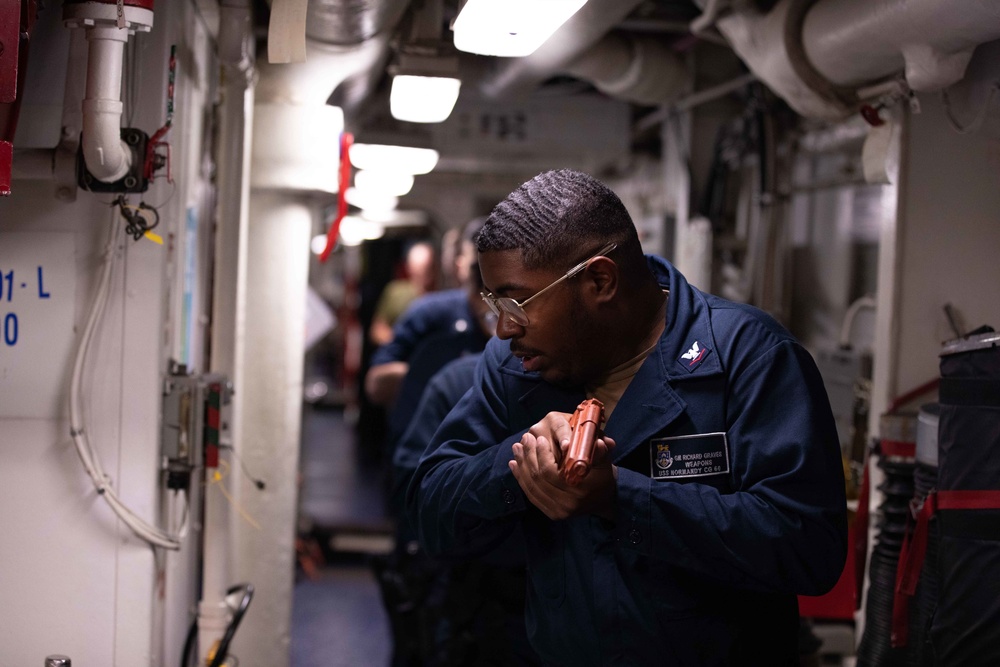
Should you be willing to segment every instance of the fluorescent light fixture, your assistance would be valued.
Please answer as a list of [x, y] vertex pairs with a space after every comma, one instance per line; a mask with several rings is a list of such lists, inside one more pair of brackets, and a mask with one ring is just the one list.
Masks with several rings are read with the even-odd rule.
[[387, 227], [392, 226], [401, 226], [420, 227], [427, 226], [428, 222], [428, 216], [426, 212], [421, 210], [397, 210], [381, 213], [371, 213], [366, 211], [362, 213], [362, 217], [366, 220], [382, 224]]
[[360, 209], [365, 213], [371, 212], [376, 213], [383, 213], [392, 211], [396, 209], [398, 205], [398, 198], [395, 196], [378, 195], [377, 193], [370, 193], [358, 190], [357, 188], [351, 187], [345, 193], [345, 198], [348, 204]]
[[393, 77], [390, 95], [390, 113], [397, 120], [421, 123], [443, 122], [450, 114], [457, 100], [461, 83], [459, 79], [455, 78], [398, 74]]
[[439, 156], [438, 152], [432, 149], [403, 146], [358, 143], [351, 146], [349, 154], [352, 165], [358, 169], [372, 169], [391, 170], [416, 175], [426, 174], [432, 171], [438, 162]]
[[412, 188], [415, 178], [411, 175], [392, 171], [374, 170], [358, 170], [354, 176], [354, 188], [367, 196], [396, 197], [406, 195]]
[[374, 240], [379, 238], [384, 235], [385, 230], [382, 224], [372, 221], [366, 220], [357, 216], [346, 216], [342, 219], [339, 231], [340, 241], [346, 246], [355, 246], [359, 245], [366, 240]]
[[587, 0], [468, 0], [454, 22], [454, 45], [459, 51], [492, 56], [517, 57], [530, 55], [585, 4]]

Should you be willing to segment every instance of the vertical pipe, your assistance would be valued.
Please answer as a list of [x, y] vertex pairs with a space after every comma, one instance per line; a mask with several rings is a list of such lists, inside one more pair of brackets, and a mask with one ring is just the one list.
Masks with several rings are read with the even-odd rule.
[[114, 27], [96, 26], [86, 29], [89, 48], [86, 94], [83, 104], [83, 151], [88, 170], [100, 181], [109, 182], [117, 181], [127, 173], [131, 165], [131, 153], [120, 137], [120, 128], [123, 105], [121, 101], [121, 83], [124, 48], [129, 32]]
[[[240, 374], [243, 345], [246, 276], [251, 132], [253, 111], [253, 60], [248, 55], [252, 41], [251, 11], [248, 2], [238, 3], [228, 2], [221, 7], [219, 52], [223, 67], [218, 164], [218, 199], [213, 288], [212, 334], [210, 368], [212, 372], [224, 374], [236, 385]], [[202, 596], [199, 606], [199, 658], [203, 660], [222, 637], [231, 616], [224, 599], [226, 589], [234, 582], [233, 568], [234, 516], [219, 486], [206, 480]], [[242, 391], [232, 396], [230, 433], [233, 452], [242, 449], [241, 437]]]
[[294, 581], [294, 543], [298, 494], [297, 483], [301, 418], [306, 302], [310, 242], [314, 215], [313, 206], [301, 194], [254, 190], [251, 196], [248, 235], [246, 288], [246, 325], [244, 337], [242, 372], [237, 377], [236, 395], [242, 395], [240, 426], [245, 462], [251, 470], [268, 470], [267, 489], [237, 495], [242, 508], [260, 524], [260, 530], [241, 524], [237, 532], [236, 572], [239, 580], [253, 582], [256, 589], [254, 612], [247, 615], [235, 640], [235, 653], [257, 665], [288, 667], [292, 592]]

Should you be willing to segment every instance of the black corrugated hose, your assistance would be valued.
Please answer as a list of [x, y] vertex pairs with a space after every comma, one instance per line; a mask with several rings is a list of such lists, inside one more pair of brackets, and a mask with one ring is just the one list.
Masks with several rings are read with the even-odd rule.
[[865, 609], [865, 629], [858, 648], [857, 659], [858, 665], [869, 667], [902, 667], [905, 663], [905, 651], [891, 647], [893, 599], [897, 566], [906, 526], [909, 504], [914, 492], [914, 462], [912, 458], [880, 456], [878, 464], [885, 474], [885, 482], [878, 488], [885, 494], [880, 509], [877, 540], [872, 550], [869, 567], [869, 585]]

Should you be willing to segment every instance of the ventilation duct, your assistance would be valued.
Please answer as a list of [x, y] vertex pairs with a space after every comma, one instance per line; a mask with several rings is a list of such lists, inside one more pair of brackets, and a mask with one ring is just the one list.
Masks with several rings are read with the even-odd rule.
[[724, 15], [715, 24], [749, 68], [798, 113], [812, 118], [837, 119], [853, 111], [858, 103], [858, 89], [878, 84], [902, 72], [909, 87], [916, 91], [937, 91], [960, 80], [976, 46], [1000, 38], [1000, 4], [987, 0], [822, 0], [815, 3], [780, 0], [768, 14], [742, 10]]
[[597, 89], [611, 97], [645, 105], [661, 105], [671, 102], [690, 87], [690, 77], [687, 69], [681, 58], [657, 38], [648, 36], [634, 36], [613, 32], [607, 35], [594, 46], [569, 64], [565, 70], [568, 74], [592, 82]]

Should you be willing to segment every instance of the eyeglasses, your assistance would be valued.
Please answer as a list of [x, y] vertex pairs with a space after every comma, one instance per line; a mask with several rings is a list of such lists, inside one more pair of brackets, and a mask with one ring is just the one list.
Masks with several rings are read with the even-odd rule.
[[575, 276], [584, 270], [591, 261], [612, 251], [617, 247], [617, 243], [611, 242], [599, 250], [596, 254], [574, 266], [562, 276], [547, 286], [521, 302], [509, 297], [499, 297], [486, 292], [480, 292], [480, 295], [497, 317], [501, 318], [505, 315], [520, 326], [526, 326], [530, 323], [524, 308], [527, 304], [556, 285]]

